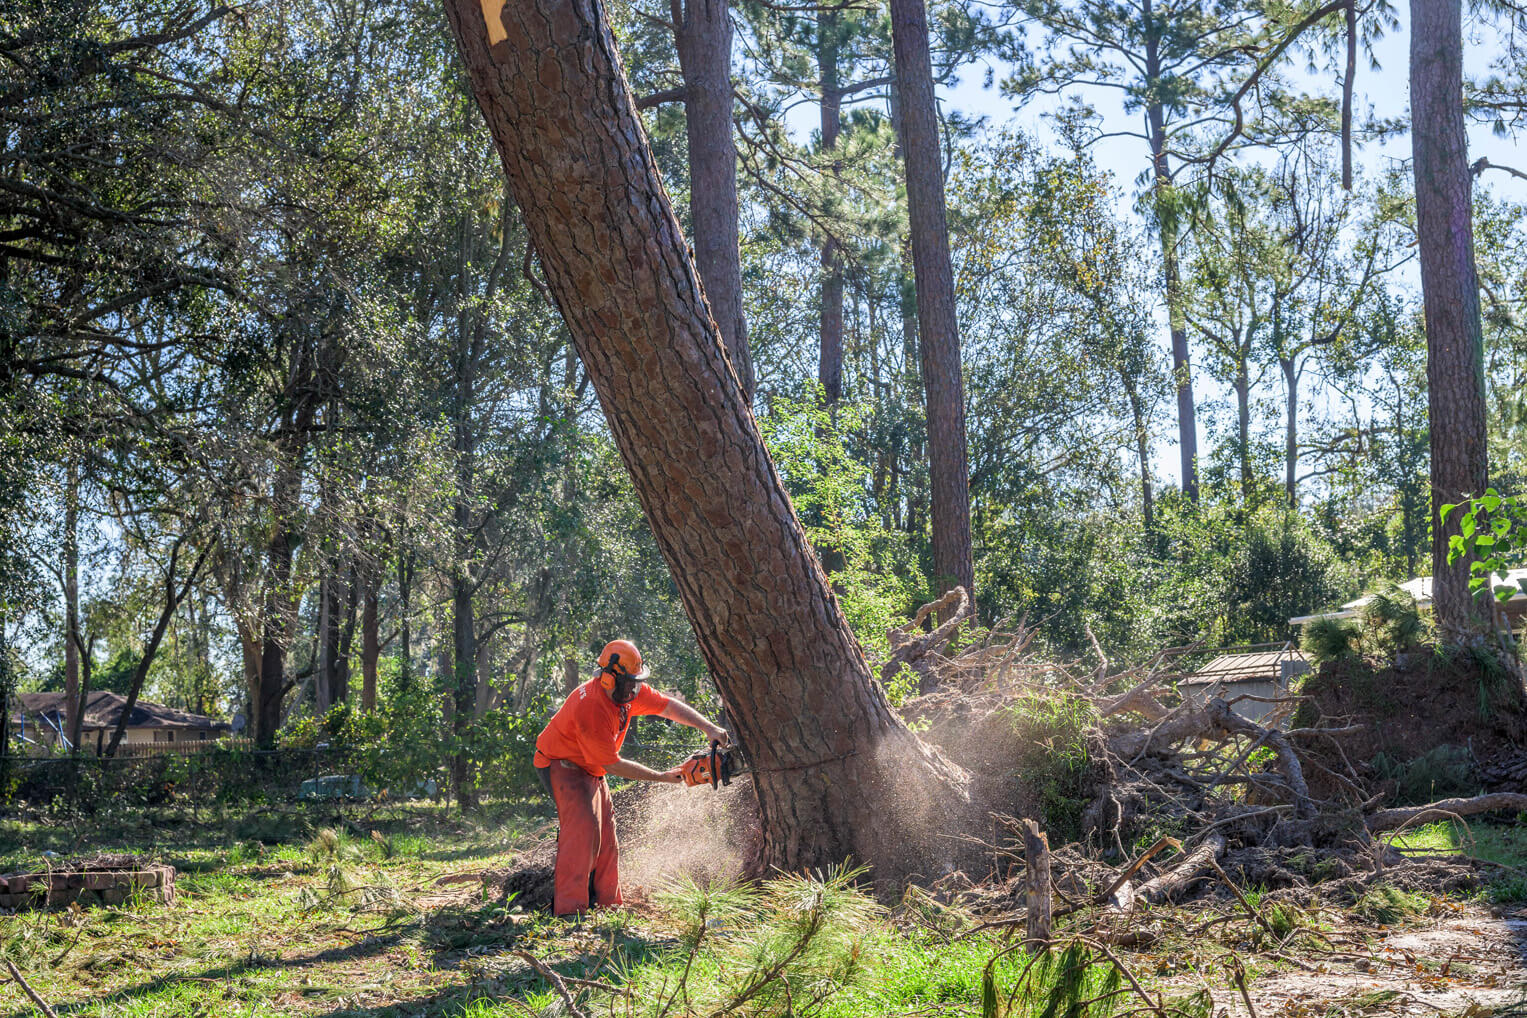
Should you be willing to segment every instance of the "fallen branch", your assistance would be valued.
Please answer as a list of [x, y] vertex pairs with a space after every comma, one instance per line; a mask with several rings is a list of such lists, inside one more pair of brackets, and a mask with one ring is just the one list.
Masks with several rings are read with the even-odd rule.
[[[1169, 846], [1181, 850], [1182, 844], [1176, 839], [1163, 836], [1126, 867], [1110, 885], [1093, 897], [1095, 903], [1109, 902], [1153, 856]], [[1135, 893], [1132, 891], [1118, 903], [1118, 907], [1128, 908], [1128, 904], [1132, 903]]]
[[[918, 662], [941, 649], [952, 640], [958, 628], [971, 614], [972, 606], [968, 591], [957, 585], [936, 601], [923, 605], [908, 625], [893, 628], [887, 632], [887, 639], [892, 648], [891, 656], [881, 667], [879, 675], [882, 684], [888, 684], [904, 664], [910, 666], [920, 675], [920, 693], [929, 693], [937, 682], [928, 667], [917, 668]], [[935, 611], [941, 613], [950, 612], [946, 621], [929, 633], [912, 636], [929, 614]]]
[[1137, 897], [1153, 903], [1164, 901], [1201, 879], [1210, 868], [1211, 864], [1225, 851], [1227, 842], [1223, 835], [1214, 834], [1184, 860], [1170, 870], [1140, 886], [1137, 890]]
[[34, 1005], [48, 1018], [58, 1018], [56, 1013], [33, 989], [23, 977], [13, 962], [7, 959], [5, 964], [12, 978], [21, 988]]
[[572, 994], [561, 976], [547, 965], [527, 951], [515, 950], [514, 954], [524, 960], [548, 982], [560, 996], [572, 1018], [589, 1018], [586, 1014], [577, 1008]]
[[1386, 809], [1375, 813], [1365, 820], [1365, 827], [1371, 834], [1414, 824], [1497, 811], [1527, 812], [1527, 793], [1493, 793], [1470, 798], [1454, 798], [1442, 800], [1419, 807]]
[[1118, 714], [1133, 711], [1145, 717], [1148, 722], [1155, 723], [1166, 717], [1170, 711], [1159, 702], [1157, 695], [1160, 691], [1156, 675], [1152, 673], [1121, 695], [1098, 704], [1099, 716], [1105, 718]]

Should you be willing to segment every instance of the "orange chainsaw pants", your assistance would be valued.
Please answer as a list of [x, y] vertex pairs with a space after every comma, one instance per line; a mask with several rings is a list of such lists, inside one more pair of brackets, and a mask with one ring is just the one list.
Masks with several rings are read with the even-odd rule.
[[565, 761], [554, 761], [549, 770], [553, 796], [557, 807], [559, 826], [554, 881], [554, 914], [565, 915], [587, 911], [593, 905], [608, 906], [622, 904], [618, 868], [619, 854], [612, 800], [605, 781]]

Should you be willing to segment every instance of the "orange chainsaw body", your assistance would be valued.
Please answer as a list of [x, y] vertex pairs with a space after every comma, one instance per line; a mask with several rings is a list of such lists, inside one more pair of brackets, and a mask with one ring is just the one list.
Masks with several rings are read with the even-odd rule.
[[680, 771], [687, 786], [691, 787], [707, 784], [714, 788], [724, 784], [729, 784], [734, 772], [732, 751], [721, 749], [717, 743], [713, 743], [709, 749], [695, 752], [679, 766]]

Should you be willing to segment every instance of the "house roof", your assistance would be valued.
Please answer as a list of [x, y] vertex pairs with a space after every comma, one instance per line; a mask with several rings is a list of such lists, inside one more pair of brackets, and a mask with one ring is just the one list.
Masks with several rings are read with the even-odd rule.
[[[1299, 625], [1322, 618], [1355, 618], [1359, 611], [1372, 600], [1372, 595], [1367, 595], [1342, 604], [1341, 610], [1294, 617], [1289, 620], [1292, 625]], [[1527, 567], [1494, 574], [1492, 578], [1493, 585], [1507, 585], [1519, 588], [1508, 600], [1512, 602], [1527, 603]], [[1415, 577], [1397, 585], [1414, 597], [1420, 607], [1429, 608], [1432, 600], [1432, 577]]]
[[[160, 704], [138, 700], [127, 720], [130, 728], [169, 728], [225, 731], [231, 727], [227, 723], [202, 715], [170, 708]], [[115, 728], [126, 705], [126, 698], [114, 692], [99, 690], [88, 693], [81, 723], [81, 729]], [[22, 711], [58, 725], [62, 724], [64, 696], [63, 692], [19, 693]]]
[[1207, 685], [1223, 682], [1283, 680], [1283, 662], [1288, 661], [1306, 662], [1306, 658], [1297, 650], [1290, 648], [1226, 654], [1217, 657], [1190, 675], [1179, 681], [1179, 685]]

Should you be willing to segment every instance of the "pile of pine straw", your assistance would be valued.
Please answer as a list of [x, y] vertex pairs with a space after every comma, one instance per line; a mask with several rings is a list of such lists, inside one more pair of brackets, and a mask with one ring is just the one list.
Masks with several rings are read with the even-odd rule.
[[[1487, 862], [1463, 856], [1404, 855], [1393, 847], [1395, 836], [1418, 825], [1487, 813], [1527, 811], [1527, 794], [1507, 791], [1405, 807], [1383, 808], [1384, 792], [1369, 786], [1343, 751], [1343, 741], [1362, 729], [1360, 718], [1322, 718], [1317, 724], [1285, 730], [1277, 724], [1292, 716], [1297, 696], [1274, 701], [1267, 726], [1235, 713], [1235, 700], [1188, 701], [1178, 694], [1167, 656], [1139, 668], [1114, 670], [1093, 638], [1096, 666], [1058, 663], [1032, 651], [1036, 630], [1025, 625], [968, 631], [952, 651], [970, 616], [970, 598], [958, 587], [888, 635], [892, 655], [879, 669], [886, 684], [905, 667], [917, 672], [921, 695], [903, 705], [902, 714], [928, 739], [973, 771], [993, 809], [995, 833], [986, 844], [994, 871], [973, 879], [958, 873], [941, 888], [967, 905], [989, 913], [1028, 909], [1031, 933], [1046, 931], [1050, 914], [1095, 906], [1128, 913], [1140, 905], [1212, 895], [1242, 899], [1242, 887], [1273, 889], [1275, 896], [1309, 900], [1317, 883], [1323, 900], [1356, 900], [1375, 884], [1436, 892], [1476, 886]], [[1092, 716], [1086, 737], [1088, 801], [1081, 818], [1083, 841], [1051, 850], [1038, 824], [1000, 812], [1007, 803], [1031, 813], [1022, 801], [1023, 773], [1014, 773], [1013, 709], [1054, 697]], [[1336, 790], [1324, 799], [1312, 794], [1307, 776], [1318, 771], [1320, 788]], [[922, 633], [925, 619], [936, 612], [941, 623]], [[1141, 851], [1128, 849], [1165, 830]]]

